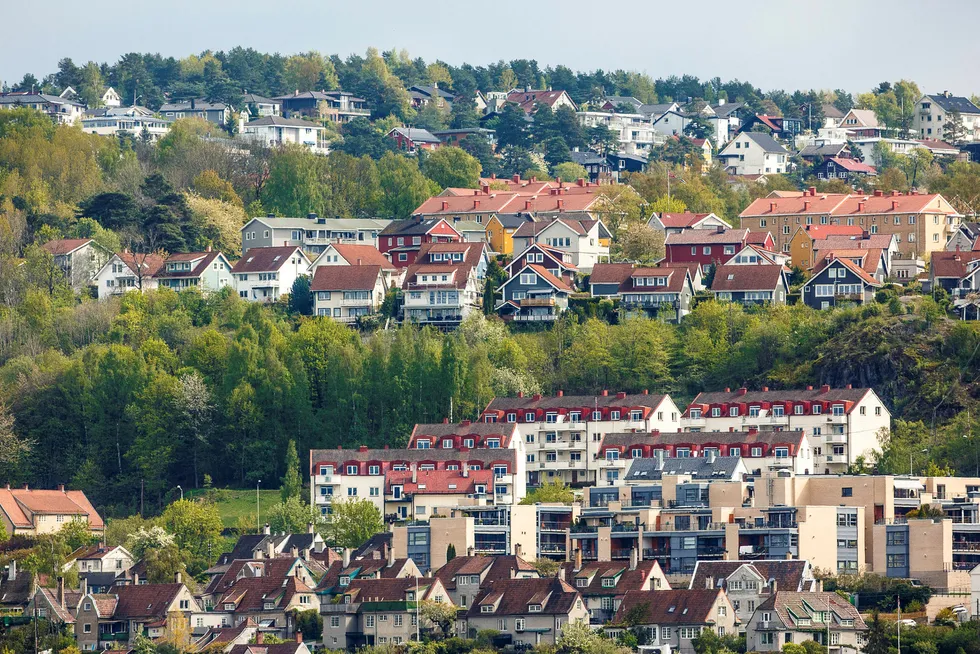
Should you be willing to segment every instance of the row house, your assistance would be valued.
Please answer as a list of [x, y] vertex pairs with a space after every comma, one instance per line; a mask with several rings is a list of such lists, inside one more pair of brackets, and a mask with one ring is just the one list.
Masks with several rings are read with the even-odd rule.
[[643, 267], [628, 263], [613, 263], [597, 264], [593, 269], [589, 282], [591, 295], [595, 297], [605, 297], [618, 299], [620, 308], [624, 313], [642, 315], [676, 323], [690, 312], [693, 298], [696, 289], [690, 271], [692, 267], [700, 279], [700, 264], [693, 261], [690, 265], [682, 264], [663, 263], [657, 267]]
[[739, 303], [747, 306], [757, 304], [780, 305], [785, 304], [789, 289], [788, 272], [783, 265], [759, 263], [755, 265], [736, 264], [721, 265], [716, 268], [710, 289], [716, 300]]
[[405, 268], [415, 263], [423, 243], [446, 243], [463, 241], [462, 236], [443, 218], [425, 218], [421, 216], [416, 216], [407, 220], [392, 222], [378, 234], [378, 248], [396, 267]]
[[802, 559], [784, 560], [751, 560], [699, 561], [696, 565], [689, 585], [689, 589], [722, 589], [728, 597], [739, 621], [742, 634], [756, 610], [777, 591], [802, 592], [820, 592], [822, 584], [814, 578], [814, 571], [809, 561]]
[[323, 573], [316, 587], [316, 593], [319, 597], [321, 614], [328, 605], [340, 602], [340, 598], [355, 581], [394, 579], [413, 579], [422, 576], [422, 572], [413, 559], [406, 557], [398, 558], [390, 543], [392, 534], [381, 534], [390, 538], [378, 548], [369, 550], [362, 547], [356, 552], [345, 550], [342, 559], [331, 563]]
[[[849, 251], [841, 251], [838, 258], [838, 252], [832, 251], [827, 253], [827, 257], [817, 264], [812, 271], [812, 275], [800, 289], [803, 303], [814, 309], [826, 309], [845, 304], [852, 304], [862, 305], [873, 301], [875, 292], [883, 283], [862, 267], [867, 259], [853, 255], [848, 256]], [[855, 263], [854, 258], [858, 258], [862, 264]], [[871, 258], [871, 266], [876, 262]]]
[[827, 592], [803, 593], [788, 591], [777, 591], [757, 608], [746, 629], [748, 651], [757, 652], [780, 652], [789, 643], [799, 644], [811, 639], [827, 649], [828, 654], [843, 654], [848, 651], [855, 652], [864, 649], [868, 628], [857, 609], [839, 594]]
[[42, 245], [42, 249], [52, 256], [55, 266], [61, 269], [68, 284], [77, 292], [87, 288], [93, 283], [97, 274], [112, 256], [112, 252], [108, 250], [91, 239], [60, 239], [49, 241]]
[[526, 484], [523, 445], [515, 428], [478, 423], [468, 424], [418, 425], [408, 448], [373, 450], [363, 447], [356, 450], [311, 450], [311, 504], [325, 515], [335, 498], [353, 497], [370, 499], [383, 513], [385, 509], [385, 493], [387, 473], [445, 471], [464, 473], [486, 470], [494, 471], [493, 485], [474, 493], [474, 498], [499, 499], [505, 503], [517, 503], [524, 497]]
[[203, 252], [179, 253], [169, 255], [154, 277], [159, 287], [168, 288], [177, 292], [193, 287], [205, 294], [218, 291], [227, 286], [233, 286], [232, 266], [223, 253], [209, 249]]
[[533, 486], [558, 479], [577, 486], [594, 484], [597, 480], [595, 459], [603, 436], [608, 433], [634, 430], [650, 431], [654, 429], [676, 431], [679, 426], [679, 410], [669, 396], [652, 394], [604, 393], [597, 396], [566, 396], [560, 390], [557, 395], [549, 397], [538, 394], [526, 396], [522, 393], [513, 398], [494, 398], [482, 413], [483, 423], [513, 425], [526, 455], [527, 484]]
[[150, 252], [131, 252], [127, 249], [114, 254], [102, 268], [97, 272], [94, 278], [98, 299], [104, 299], [131, 291], [153, 290], [158, 287], [158, 283], [154, 276], [163, 266], [164, 258], [161, 254]]
[[496, 631], [502, 636], [509, 636], [511, 644], [528, 646], [556, 645], [563, 628], [569, 624], [589, 624], [589, 613], [579, 592], [560, 576], [551, 578], [525, 579], [504, 579], [490, 583], [473, 601], [465, 616], [465, 632], [470, 638], [487, 629]]
[[282, 294], [292, 293], [293, 283], [300, 277], [308, 274], [311, 261], [299, 246], [253, 247], [241, 257], [230, 270], [239, 296], [246, 301], [266, 303], [276, 302]]
[[814, 453], [812, 471], [828, 473], [844, 471], [860, 456], [868, 457], [890, 429], [890, 413], [872, 389], [847, 387], [834, 389], [827, 384], [816, 388], [777, 390], [764, 387], [759, 391], [750, 391], [746, 388], [726, 389], [721, 392], [702, 392], [690, 403], [680, 422], [684, 429], [721, 432], [751, 428], [806, 431]]
[[[278, 553], [276, 539], [269, 534], [260, 534], [248, 539], [236, 547], [237, 555], [249, 558], [231, 558], [208, 570], [210, 580], [198, 597], [202, 605], [208, 610], [217, 611], [221, 610], [234, 611], [232, 607], [225, 609], [220, 608], [220, 601], [231, 589], [244, 580], [255, 579], [265, 579], [270, 586], [278, 585], [282, 587], [287, 579], [296, 578], [306, 586], [313, 587], [316, 583], [316, 574], [314, 570], [317, 566], [311, 562], [310, 552], [297, 549], [294, 556], [291, 550], [287, 553]], [[239, 622], [228, 619], [229, 624]]]
[[[694, 589], [675, 590], [633, 590], [626, 593], [610, 625], [604, 632], [612, 638], [631, 628], [638, 628], [647, 631], [649, 646], [683, 654], [695, 654], [694, 642], [702, 632], [711, 632], [719, 636], [737, 635], [738, 621], [730, 602], [722, 590]], [[635, 625], [625, 625], [628, 619], [634, 621]]]
[[379, 234], [393, 222], [385, 219], [354, 219], [321, 217], [312, 212], [305, 217], [277, 217], [273, 215], [252, 218], [241, 229], [243, 254], [253, 247], [298, 246], [311, 255], [319, 255], [328, 246], [337, 244], [379, 247]]
[[527, 264], [520, 268], [511, 268], [511, 276], [499, 287], [500, 301], [494, 308], [504, 320], [522, 322], [530, 321], [539, 322], [553, 322], [567, 309], [569, 297], [575, 290], [564, 281], [539, 264]]
[[353, 649], [364, 647], [395, 645], [403, 645], [412, 640], [419, 640], [423, 629], [428, 633], [433, 626], [422, 623], [419, 608], [422, 602], [433, 602], [452, 607], [448, 594], [438, 579], [416, 578], [352, 580], [343, 593], [338, 603], [323, 606], [323, 641], [325, 646], [331, 649]]
[[776, 249], [787, 251], [798, 228], [807, 225], [833, 225], [856, 226], [872, 235], [881, 234], [894, 236], [902, 256], [919, 255], [942, 250], [956, 228], [960, 216], [948, 201], [939, 194], [902, 194], [895, 190], [889, 194], [877, 189], [872, 195], [819, 193], [812, 187], [801, 195], [759, 198], [752, 202], [740, 215], [741, 225], [752, 230], [767, 230], [773, 234]]
[[480, 594], [480, 589], [492, 583], [513, 578], [527, 579], [540, 577], [536, 568], [519, 556], [512, 555], [488, 556], [478, 556], [468, 554], [456, 556], [434, 571], [433, 576], [441, 582], [453, 604], [461, 609], [468, 609], [473, 599]]
[[694, 213], [686, 212], [663, 212], [659, 214], [654, 213], [648, 221], [648, 226], [666, 234], [675, 234], [691, 229], [704, 229], [715, 230], [719, 228], [732, 229], [732, 225], [712, 213]]
[[11, 537], [21, 535], [28, 536], [55, 533], [68, 523], [78, 520], [86, 523], [94, 536], [102, 536], [106, 524], [82, 490], [66, 490], [64, 485], [59, 485], [56, 490], [30, 489], [26, 484], [23, 488], [12, 489], [8, 484], [5, 488], [0, 488], [0, 513], [5, 531]]
[[330, 317], [339, 322], [353, 323], [368, 316], [376, 315], [380, 310], [390, 288], [388, 279], [382, 266], [369, 264], [347, 265], [330, 264], [320, 266], [315, 269], [310, 287], [314, 302], [314, 315]]
[[590, 624], [594, 627], [599, 627], [609, 622], [618, 610], [626, 593], [632, 591], [669, 590], [670, 586], [658, 563], [652, 560], [640, 561], [634, 548], [629, 562], [615, 561], [595, 561], [584, 563], [579, 550], [576, 554], [575, 560], [560, 564], [565, 578], [581, 595], [589, 612]]
[[227, 615], [232, 626], [249, 620], [253, 621], [266, 631], [270, 631], [281, 637], [290, 637], [296, 632], [295, 611], [317, 610], [319, 606], [314, 590], [314, 585], [297, 576], [260, 576], [239, 578], [216, 600], [211, 618], [215, 616]]
[[75, 640], [82, 651], [99, 651], [116, 647], [120, 644], [132, 645], [140, 634], [155, 639], [184, 632], [188, 629], [192, 615], [204, 613], [186, 586], [179, 582], [166, 584], [149, 584], [114, 586], [108, 594], [86, 594], [81, 598], [75, 620]]

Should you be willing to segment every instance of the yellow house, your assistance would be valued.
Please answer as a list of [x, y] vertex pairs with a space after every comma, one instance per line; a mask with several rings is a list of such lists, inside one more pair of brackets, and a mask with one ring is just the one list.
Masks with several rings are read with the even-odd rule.
[[810, 270], [815, 263], [813, 251], [813, 245], [814, 241], [826, 239], [830, 236], [861, 236], [864, 232], [860, 226], [840, 225], [804, 225], [798, 227], [789, 244], [789, 251], [792, 266], [804, 270]]
[[65, 490], [63, 485], [56, 490], [37, 490], [26, 487], [22, 489], [0, 488], [0, 517], [8, 535], [36, 535], [56, 532], [73, 520], [82, 520], [87, 522], [93, 534], [101, 534], [104, 530], [104, 521], [82, 491]]
[[512, 257], [514, 253], [513, 235], [524, 222], [535, 221], [530, 213], [503, 213], [499, 214], [495, 213], [488, 220], [486, 226], [487, 241], [494, 253], [508, 257]]

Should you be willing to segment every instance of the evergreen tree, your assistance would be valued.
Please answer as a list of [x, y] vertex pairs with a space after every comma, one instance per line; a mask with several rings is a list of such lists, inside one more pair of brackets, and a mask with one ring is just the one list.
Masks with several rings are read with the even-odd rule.
[[281, 498], [284, 503], [290, 498], [300, 498], [302, 485], [302, 481], [300, 463], [295, 442], [294, 440], [290, 440], [287, 446], [285, 461], [285, 473], [281, 481], [281, 487], [280, 492]]

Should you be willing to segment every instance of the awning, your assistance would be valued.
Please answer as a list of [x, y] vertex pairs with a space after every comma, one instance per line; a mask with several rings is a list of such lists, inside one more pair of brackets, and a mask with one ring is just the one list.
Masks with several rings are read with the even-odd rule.
[[894, 478], [894, 488], [908, 490], [922, 490], [924, 487], [922, 483], [916, 479], [912, 479]]

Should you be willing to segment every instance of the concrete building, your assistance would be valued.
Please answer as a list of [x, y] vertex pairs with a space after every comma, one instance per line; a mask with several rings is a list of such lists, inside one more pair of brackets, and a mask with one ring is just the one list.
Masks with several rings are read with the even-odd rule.
[[268, 147], [279, 146], [290, 144], [301, 145], [318, 154], [326, 154], [329, 150], [329, 144], [324, 140], [325, 128], [320, 124], [299, 118], [285, 118], [280, 116], [268, 115], [245, 123], [240, 138], [257, 142]]
[[272, 216], [258, 217], [252, 219], [242, 227], [242, 251], [244, 255], [252, 247], [291, 246], [299, 246], [312, 255], [318, 255], [330, 244], [368, 245], [378, 248], [378, 234], [392, 221], [381, 219], [348, 219], [319, 217], [314, 212], [303, 218], [281, 218]]

